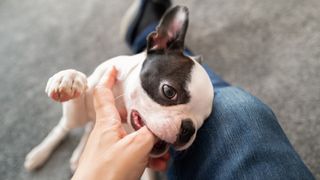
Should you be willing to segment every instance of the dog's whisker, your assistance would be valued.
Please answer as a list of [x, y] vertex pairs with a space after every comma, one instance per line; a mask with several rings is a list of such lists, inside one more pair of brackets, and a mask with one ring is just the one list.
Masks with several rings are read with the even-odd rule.
[[123, 95], [120, 95], [116, 97], [115, 96], [115, 101], [116, 101], [120, 98], [124, 96], [126, 94], [121, 94]]

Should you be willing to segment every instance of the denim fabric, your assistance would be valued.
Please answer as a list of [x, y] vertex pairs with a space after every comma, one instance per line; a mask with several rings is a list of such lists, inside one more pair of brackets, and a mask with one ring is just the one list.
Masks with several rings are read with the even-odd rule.
[[131, 49], [133, 53], [138, 53], [144, 50], [147, 44], [146, 38], [147, 40], [147, 35], [151, 32], [155, 30], [157, 25], [158, 25], [158, 22], [153, 22], [155, 23], [148, 24], [150, 25], [145, 28], [144, 27], [144, 31], [134, 38], [134, 40], [131, 46]]
[[208, 73], [215, 88], [215, 96], [213, 104], [214, 110], [201, 128], [199, 129], [196, 140], [190, 148], [181, 152], [172, 152], [172, 160], [168, 172], [168, 179], [192, 179], [196, 180], [200, 179], [219, 179], [223, 180], [234, 179], [282, 179], [314, 179], [314, 177], [302, 161], [291, 145], [270, 108], [255, 97], [243, 90], [232, 86], [220, 85], [225, 83], [222, 79], [216, 78], [215, 74], [206, 67]]
[[[146, 1], [148, 0], [139, 0], [141, 1], [138, 8], [139, 9], [137, 14], [136, 15], [133, 19], [131, 23], [132, 23], [128, 28], [126, 31], [125, 38], [126, 43], [130, 45], [131, 47], [133, 42], [136, 37], [133, 36], [134, 32], [136, 27], [135, 27], [138, 22], [140, 22], [143, 14], [143, 11], [146, 5]], [[132, 48], [134, 48], [133, 46]]]
[[[277, 179], [281, 180], [288, 179], [314, 179], [314, 177], [295, 151], [280, 126], [273, 112], [261, 101], [244, 90], [232, 86], [216, 74], [205, 64], [204, 67], [208, 74], [215, 89], [215, 96], [213, 104], [213, 111], [198, 132], [197, 137], [191, 147], [184, 151], [180, 152], [176, 152], [171, 149], [171, 153], [172, 157], [168, 171], [168, 179], [195, 180], [217, 179], [226, 180], [233, 179], [237, 180], [242, 179]], [[132, 50], [136, 53], [142, 50], [146, 43], [145, 39], [155, 25], [151, 24], [146, 30], [135, 38], [134, 43], [129, 44]], [[187, 49], [184, 53], [192, 55], [191, 51]]]

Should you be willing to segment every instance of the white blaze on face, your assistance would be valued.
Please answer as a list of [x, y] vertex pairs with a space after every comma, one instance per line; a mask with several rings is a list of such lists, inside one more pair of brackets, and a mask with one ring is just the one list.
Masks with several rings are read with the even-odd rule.
[[195, 124], [196, 129], [199, 129], [202, 125], [204, 121], [210, 114], [212, 110], [212, 107], [214, 95], [214, 90], [210, 79], [203, 67], [197, 62], [194, 59], [194, 65], [191, 72], [191, 80], [189, 84], [188, 83], [188, 88], [190, 95], [190, 113], [194, 115], [196, 119], [192, 119], [192, 120]]
[[140, 114], [145, 121], [148, 128], [158, 137], [163, 140], [170, 143], [174, 143], [180, 130], [181, 122], [182, 119], [186, 118], [185, 112], [183, 105], [175, 106], [162, 106], [152, 100], [145, 92], [141, 87], [139, 94], [140, 94], [140, 98], [135, 101], [135, 105]]
[[185, 105], [188, 107], [188, 115], [189, 119], [191, 119], [194, 124], [196, 131], [194, 135], [191, 138], [188, 143], [187, 143], [181, 147], [177, 148], [177, 150], [182, 150], [186, 149], [192, 144], [196, 137], [197, 131], [202, 125], [205, 120], [207, 119], [210, 114], [212, 110], [214, 94], [214, 89], [213, 87], [210, 79], [203, 67], [196, 61], [193, 59], [194, 63], [195, 63], [191, 71], [190, 75], [191, 79], [187, 86], [191, 97], [189, 103]]

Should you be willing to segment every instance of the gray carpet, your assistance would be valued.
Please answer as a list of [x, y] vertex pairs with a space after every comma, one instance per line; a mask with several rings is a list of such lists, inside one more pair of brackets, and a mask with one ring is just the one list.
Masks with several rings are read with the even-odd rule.
[[[106, 59], [121, 54], [131, 54], [119, 36], [119, 26], [121, 17], [129, 5], [126, 1], [97, 0], [81, 1], [30, 0], [26, 1], [10, 0], [1, 0], [0, 5], [0, 83], [1, 87], [0, 98], [1, 105], [0, 112], [1, 116], [0, 137], [0, 179], [69, 179], [68, 160], [80, 137], [81, 129], [72, 132], [56, 151], [53, 156], [43, 168], [33, 173], [27, 173], [22, 166], [26, 154], [32, 147], [40, 142], [57, 122], [61, 114], [60, 105], [50, 100], [44, 92], [45, 85], [48, 78], [56, 72], [63, 69], [74, 68], [86, 73], [91, 73], [98, 64]], [[319, 120], [320, 112], [319, 106], [320, 102], [320, 0], [271, 0], [267, 1], [251, 0], [231, 0], [227, 1], [209, 0], [189, 0], [182, 2], [190, 8], [191, 14], [190, 27], [187, 42], [193, 50], [204, 56], [205, 60], [216, 72], [235, 85], [240, 86], [262, 99], [273, 109], [293, 145], [316, 177], [320, 179], [320, 124]]]

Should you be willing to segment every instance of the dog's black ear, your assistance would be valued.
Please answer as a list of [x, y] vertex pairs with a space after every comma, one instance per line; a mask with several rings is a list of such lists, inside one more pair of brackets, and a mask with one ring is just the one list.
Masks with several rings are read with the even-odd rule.
[[159, 25], [157, 27], [156, 31], [150, 33], [147, 39], [147, 53], [151, 52], [155, 50], [166, 50], [179, 51], [183, 51], [184, 47], [184, 41], [188, 26], [188, 11], [187, 7], [181, 6], [175, 6], [167, 11], [164, 15], [160, 21]]

